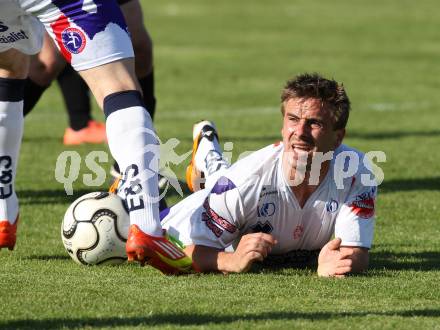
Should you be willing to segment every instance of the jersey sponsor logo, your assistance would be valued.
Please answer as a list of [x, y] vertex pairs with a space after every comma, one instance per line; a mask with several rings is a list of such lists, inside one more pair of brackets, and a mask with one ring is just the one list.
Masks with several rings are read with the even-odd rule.
[[362, 218], [366, 219], [370, 218], [374, 216], [375, 210], [375, 200], [374, 196], [375, 196], [376, 187], [372, 187], [371, 191], [363, 193], [357, 196], [356, 197], [354, 201], [348, 206], [350, 206], [353, 213]]
[[304, 230], [304, 226], [302, 225], [297, 225], [294, 230], [293, 234], [293, 238], [296, 240], [301, 238], [303, 236]]
[[251, 227], [252, 232], [256, 233], [260, 232], [268, 234], [272, 232], [273, 231], [273, 227], [269, 221], [267, 221], [263, 223], [260, 221], [258, 221], [255, 225]]
[[[20, 32], [10, 32], [10, 33], [6, 35], [0, 36], [0, 43], [6, 44], [7, 43], [13, 43], [21, 40], [28, 39], [30, 39], [29, 38], [23, 30], [18, 31]], [[0, 27], [0, 32], [3, 32], [7, 30], [3, 30], [2, 31]], [[0, 26], [1, 28], [1, 24]]]
[[4, 22], [0, 21], [0, 32], [4, 32], [8, 30], [9, 28], [8, 26], [4, 25]]
[[138, 210], [145, 208], [144, 199], [142, 195], [143, 189], [140, 179], [137, 177], [139, 174], [139, 169], [136, 164], [132, 164], [126, 168], [124, 175], [121, 181], [120, 189], [122, 189], [126, 197], [125, 200], [125, 206], [129, 213], [130, 212]]
[[257, 216], [260, 217], [269, 217], [273, 215], [275, 213], [276, 209], [275, 204], [272, 202], [267, 202], [269, 203], [264, 203], [262, 206], [257, 209]]
[[278, 191], [276, 190], [269, 190], [265, 188], [267, 187], [263, 187], [260, 193], [259, 199], [260, 201], [263, 197], [271, 195], [277, 195], [278, 193]]
[[1, 156], [0, 159], [0, 199], [5, 199], [11, 196], [13, 192], [12, 179], [12, 160], [10, 156]]
[[332, 199], [329, 202], [328, 200], [325, 206], [327, 212], [332, 213], [336, 212], [338, 210], [339, 204], [336, 200]]
[[86, 38], [83, 32], [80, 30], [76, 28], [72, 27], [68, 27], [62, 31], [61, 36], [64, 47], [71, 53], [76, 54], [78, 54], [82, 52], [86, 45]]
[[[235, 225], [230, 222], [219, 215], [211, 208], [210, 207], [208, 199], [205, 199], [203, 206], [206, 212], [202, 212], [202, 221], [204, 221], [207, 226], [212, 230], [217, 237], [222, 234], [224, 229], [230, 233], [234, 233], [237, 229]], [[214, 231], [212, 227], [213, 224], [215, 228], [221, 229], [219, 230], [221, 231], [216, 230]]]
[[205, 224], [213, 233], [216, 237], [220, 237], [223, 233], [225, 231], [221, 229], [215, 225], [210, 217], [204, 212], [203, 214], [202, 212], [202, 221], [206, 223]]

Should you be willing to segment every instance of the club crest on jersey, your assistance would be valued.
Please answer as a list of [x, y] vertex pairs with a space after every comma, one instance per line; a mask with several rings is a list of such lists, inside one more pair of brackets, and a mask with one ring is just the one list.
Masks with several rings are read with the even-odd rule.
[[374, 197], [375, 187], [371, 192], [367, 192], [357, 196], [353, 202], [350, 205], [352, 212], [356, 214], [358, 216], [365, 219], [371, 218], [374, 214], [375, 210], [375, 201]]
[[275, 212], [276, 208], [274, 203], [272, 202], [268, 202], [266, 203], [265, 203], [260, 207], [257, 210], [258, 214], [256, 215], [259, 217], [268, 217], [272, 216]]
[[76, 28], [72, 27], [67, 27], [69, 28], [64, 29], [61, 34], [62, 42], [64, 46], [69, 52], [74, 54], [78, 54], [82, 52], [86, 45], [86, 38], [83, 32], [80, 30]]
[[329, 200], [331, 201], [327, 201], [326, 206], [325, 204], [326, 210], [327, 212], [332, 213], [336, 212], [338, 209], [339, 205], [337, 201], [333, 199]]
[[296, 240], [301, 238], [303, 236], [304, 230], [304, 226], [302, 225], [297, 225], [294, 230], [293, 234], [293, 238]]

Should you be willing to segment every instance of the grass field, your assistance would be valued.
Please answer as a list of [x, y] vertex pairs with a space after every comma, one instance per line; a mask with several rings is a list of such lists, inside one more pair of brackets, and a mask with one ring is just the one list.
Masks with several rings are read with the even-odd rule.
[[[342, 1], [271, 0], [226, 0], [213, 3], [200, 0], [152, 0], [144, 2], [145, 21], [155, 41], [155, 65], [158, 103], [156, 127], [162, 142], [174, 137], [182, 141], [176, 150], [180, 155], [191, 148], [191, 129], [193, 122], [203, 117], [216, 121], [223, 142], [234, 141], [233, 160], [242, 152], [257, 149], [278, 139], [281, 122], [279, 111], [279, 91], [289, 77], [305, 71], [316, 71], [344, 82], [353, 104], [346, 143], [363, 151], [382, 150], [387, 154], [387, 162], [381, 165], [385, 174], [378, 201], [376, 229], [370, 269], [366, 275], [351, 277], [342, 280], [318, 278], [312, 270], [292, 269], [262, 270], [240, 275], [212, 275], [177, 277], [165, 277], [153, 269], [127, 264], [117, 267], [79, 267], [70, 260], [62, 245], [59, 232], [62, 217], [70, 201], [86, 192], [107, 188], [86, 187], [80, 179], [74, 185], [74, 197], [66, 197], [63, 186], [54, 179], [55, 160], [65, 148], [60, 141], [67, 121], [59, 92], [54, 84], [26, 121], [17, 181], [17, 191], [21, 201], [21, 219], [18, 241], [15, 252], [0, 250], [0, 329], [154, 328], [265, 329], [299, 328], [372, 329], [440, 328], [440, 156], [439, 152], [440, 134], [440, 43], [438, 39], [439, 4], [436, 0]], [[91, 150], [107, 150], [105, 145], [76, 147], [83, 157]], [[182, 179], [186, 163], [175, 167], [176, 173]], [[176, 194], [167, 200], [172, 203], [180, 199]], [[81, 174], [91, 172], [83, 165]]]

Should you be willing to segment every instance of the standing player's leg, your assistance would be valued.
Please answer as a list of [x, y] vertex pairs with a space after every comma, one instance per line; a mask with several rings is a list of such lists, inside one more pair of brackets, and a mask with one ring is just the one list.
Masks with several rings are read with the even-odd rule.
[[[88, 88], [77, 73], [68, 66], [67, 66], [58, 78], [58, 82], [64, 97], [69, 117], [70, 127], [66, 129], [64, 137], [64, 145], [76, 144], [75, 141], [81, 141], [95, 143], [100, 140], [101, 135], [99, 129], [98, 123], [93, 120], [90, 114], [91, 110], [88, 97]], [[135, 71], [142, 92], [143, 98], [146, 108], [153, 120], [154, 118], [156, 103], [154, 92], [154, 80], [153, 63], [152, 40], [144, 26], [143, 21], [142, 9], [138, 0], [118, 0], [129, 30], [135, 54]]]
[[[78, 74], [68, 66], [57, 79], [64, 97], [69, 117], [70, 127], [66, 129], [64, 137], [64, 144], [75, 144], [75, 141], [81, 141], [93, 143], [100, 143], [105, 136], [101, 134], [99, 123], [95, 122], [90, 115], [91, 109], [88, 100], [88, 88], [82, 81]], [[142, 9], [138, 0], [118, 0], [129, 30], [135, 54], [135, 71], [142, 93], [144, 104], [153, 120], [156, 106], [156, 101], [154, 93], [154, 81], [153, 62], [152, 41], [143, 23]], [[113, 171], [118, 174], [119, 168], [116, 163]]]
[[124, 174], [120, 191], [126, 202], [130, 215], [131, 224], [127, 244], [127, 254], [130, 260], [148, 261], [156, 266], [160, 265], [163, 272], [172, 273], [191, 270], [192, 262], [183, 252], [164, 237], [159, 219], [157, 175], [158, 165], [158, 143], [150, 116], [144, 107], [135, 74], [132, 45], [121, 12], [115, 2], [107, 0], [86, 0], [74, 3], [61, 0], [52, 0], [52, 4], [58, 7], [60, 14], [49, 17], [41, 16], [47, 30], [56, 40], [63, 55], [81, 75], [88, 85], [106, 116], [107, 136], [111, 153], [120, 166]]
[[29, 64], [29, 60], [28, 56], [14, 49], [10, 49], [0, 53], [0, 248], [7, 248], [11, 251], [14, 247], [16, 242], [16, 235], [18, 216], [19, 211], [18, 206], [18, 200], [15, 191], [15, 180], [19, 151], [23, 130], [23, 102], [24, 88]]
[[191, 161], [186, 171], [186, 179], [188, 187], [191, 191], [197, 191], [206, 187], [212, 186], [221, 175], [222, 171], [229, 168], [230, 164], [222, 155], [222, 150], [219, 144], [218, 134], [214, 123], [209, 121], [204, 120], [195, 124], [193, 128], [193, 149]]

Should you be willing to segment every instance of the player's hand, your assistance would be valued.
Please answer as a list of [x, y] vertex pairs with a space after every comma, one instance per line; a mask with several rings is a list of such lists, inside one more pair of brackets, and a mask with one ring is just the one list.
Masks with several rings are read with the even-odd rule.
[[327, 243], [321, 250], [318, 259], [318, 276], [327, 277], [344, 277], [348, 273], [352, 271], [353, 260], [350, 258], [353, 253], [353, 251], [349, 249], [340, 250], [341, 242], [341, 238], [335, 238]]
[[267, 256], [270, 252], [272, 248], [277, 242], [272, 235], [267, 234], [263, 233], [253, 233], [251, 234], [243, 235], [235, 251], [231, 256], [230, 263], [230, 272], [245, 272], [249, 270], [249, 269], [255, 261], [263, 261]]

